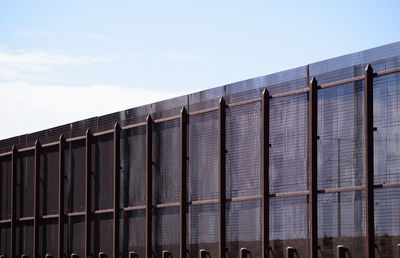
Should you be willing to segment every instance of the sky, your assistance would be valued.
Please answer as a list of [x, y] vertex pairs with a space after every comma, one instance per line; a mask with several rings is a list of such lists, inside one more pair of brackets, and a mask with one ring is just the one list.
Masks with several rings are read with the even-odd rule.
[[400, 1], [339, 0], [335, 1], [238, 1], [234, 0], [170, 1], [89, 1], [34, 1], [0, 1], [0, 139], [37, 131], [91, 117], [101, 115], [158, 101], [300, 66], [310, 63], [399, 41]]

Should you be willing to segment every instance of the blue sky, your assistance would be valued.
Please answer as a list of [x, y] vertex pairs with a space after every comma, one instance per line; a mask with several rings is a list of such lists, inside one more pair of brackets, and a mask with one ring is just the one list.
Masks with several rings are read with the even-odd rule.
[[400, 40], [399, 25], [400, 1], [204, 1], [1, 1], [0, 6], [0, 86], [3, 90], [0, 96], [1, 120], [8, 121], [0, 130], [1, 139], [119, 110], [262, 75], [280, 71], [329, 58], [370, 48]]

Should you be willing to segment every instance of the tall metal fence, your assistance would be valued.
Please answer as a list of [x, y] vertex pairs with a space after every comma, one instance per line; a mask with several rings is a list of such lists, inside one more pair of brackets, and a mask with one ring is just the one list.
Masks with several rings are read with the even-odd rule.
[[[0, 255], [7, 257], [124, 257], [231, 257], [393, 257], [400, 254], [397, 245], [400, 241], [400, 64], [397, 56], [377, 59], [367, 65], [362, 63], [349, 67], [332, 69], [328, 72], [312, 74], [313, 64], [300, 69], [306, 72], [284, 80], [277, 74], [281, 83], [271, 83], [268, 76], [263, 83], [234, 85], [179, 98], [167, 104], [159, 103], [155, 112], [153, 105], [103, 117], [103, 123], [97, 118], [65, 126], [0, 142]], [[345, 56], [333, 61], [344, 62]]]

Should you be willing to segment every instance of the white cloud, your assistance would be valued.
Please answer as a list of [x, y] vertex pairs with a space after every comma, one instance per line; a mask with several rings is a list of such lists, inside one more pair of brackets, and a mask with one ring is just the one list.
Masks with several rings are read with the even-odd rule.
[[0, 139], [4, 139], [10, 137], [33, 132], [84, 119], [130, 108], [177, 96], [184, 93], [175, 93], [131, 88], [109, 85], [99, 85], [75, 87], [58, 85], [47, 85], [33, 84], [21, 82], [2, 82], [0, 86], [2, 92], [0, 95], [0, 118], [2, 122], [0, 129]]
[[167, 53], [166, 56], [167, 58], [176, 60], [185, 61], [200, 62], [204, 62], [209, 61], [207, 58], [200, 56], [193, 55], [185, 53], [177, 52], [169, 52], [171, 53]]
[[96, 57], [86, 56], [74, 57], [62, 54], [54, 53], [49, 53], [38, 51], [26, 51], [28, 50], [13, 52], [0, 49], [0, 80], [4, 81], [25, 80], [32, 81], [35, 77], [39, 77], [44, 73], [48, 73], [54, 69], [67, 66], [70, 67], [74, 67], [96, 63], [109, 61], [109, 59], [104, 57]]

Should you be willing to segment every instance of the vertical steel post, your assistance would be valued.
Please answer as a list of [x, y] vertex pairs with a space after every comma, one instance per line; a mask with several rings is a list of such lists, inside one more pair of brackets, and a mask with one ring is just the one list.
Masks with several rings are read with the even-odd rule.
[[400, 244], [398, 244], [396, 245], [397, 249], [396, 247], [397, 251], [397, 258], [400, 258]]
[[180, 198], [180, 258], [187, 258], [187, 128], [188, 114], [185, 108], [182, 108], [181, 112], [180, 121], [180, 143], [181, 175]]
[[269, 258], [269, 97], [270, 99], [269, 93], [267, 89], [265, 89], [262, 94], [261, 124], [261, 174], [262, 208], [261, 212], [262, 238], [262, 258]]
[[296, 249], [292, 247], [287, 247], [286, 250], [286, 258], [295, 258]]
[[113, 258], [119, 258], [119, 236], [120, 202], [120, 137], [121, 127], [117, 122], [114, 126], [114, 172], [113, 170], [114, 176], [114, 200], [113, 223]]
[[16, 230], [16, 191], [15, 187], [17, 182], [16, 183], [17, 165], [17, 161], [18, 151], [16, 145], [13, 145], [12, 149], [11, 166], [11, 217], [10, 248], [10, 257], [15, 257], [15, 250]]
[[345, 247], [342, 245], [338, 245], [337, 248], [337, 252], [336, 257], [339, 258], [345, 258], [346, 252], [346, 247]]
[[64, 150], [66, 145], [66, 141], [63, 135], [62, 134], [59, 138], [59, 183], [58, 181], [59, 187], [59, 193], [58, 200], [59, 198], [58, 209], [59, 213], [58, 222], [58, 257], [63, 257], [64, 231], [64, 179], [65, 159]]
[[146, 248], [146, 258], [152, 258], [152, 133], [153, 121], [151, 115], [148, 115], [146, 121], [146, 179], [146, 234], [146, 238], [145, 242]]
[[219, 258], [226, 258], [226, 111], [226, 106], [225, 99], [222, 97], [219, 101]]
[[91, 208], [91, 173], [92, 175], [91, 166], [91, 141], [92, 135], [90, 129], [87, 129], [86, 134], [85, 157], [85, 165], [86, 173], [85, 178], [86, 176], [85, 189], [85, 248], [84, 252], [85, 258], [88, 258], [90, 255], [90, 234], [91, 234], [90, 230]]
[[309, 223], [311, 227], [310, 230], [310, 258], [318, 258], [318, 233], [317, 206], [317, 137], [318, 139], [317, 132], [317, 103], [318, 100], [317, 95], [317, 89], [318, 85], [317, 80], [313, 77], [310, 82], [309, 100], [308, 115], [308, 142], [309, 172], [308, 174], [309, 178], [309, 190], [310, 194], [309, 209]]
[[41, 145], [38, 139], [35, 143], [34, 158], [34, 211], [34, 219], [33, 224], [34, 222], [33, 228], [34, 226], [33, 232], [34, 230], [33, 241], [33, 257], [36, 258], [38, 255], [39, 232], [39, 203], [40, 195], [39, 197], [40, 177], [40, 153]]
[[373, 70], [370, 64], [368, 64], [364, 72], [365, 79], [364, 84], [365, 90], [364, 101], [365, 143], [365, 164], [366, 192], [366, 249], [366, 258], [375, 258], [374, 249], [374, 185], [373, 181], [374, 177], [374, 168], [373, 145], [373, 77]]

